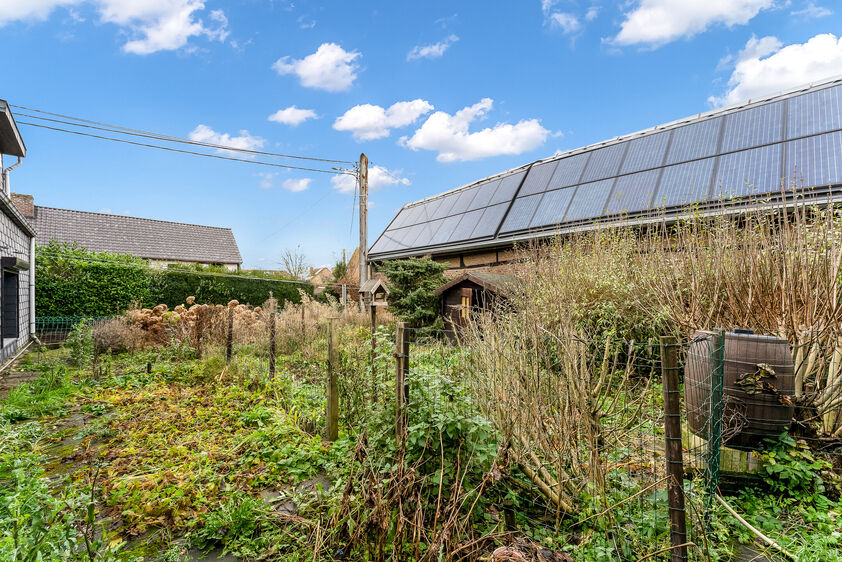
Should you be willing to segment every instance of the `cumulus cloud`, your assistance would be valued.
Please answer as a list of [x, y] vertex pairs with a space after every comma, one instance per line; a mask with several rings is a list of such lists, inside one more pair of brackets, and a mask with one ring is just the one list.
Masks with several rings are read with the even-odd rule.
[[[265, 140], [260, 137], [251, 135], [247, 130], [241, 130], [238, 136], [233, 136], [227, 133], [220, 133], [203, 124], [199, 124], [194, 130], [189, 133], [189, 139], [195, 141], [208, 143], [243, 150], [258, 150], [263, 147]], [[217, 149], [221, 152], [225, 152], [225, 149]]]
[[783, 46], [776, 37], [751, 38], [736, 60], [732, 74], [728, 82], [728, 89], [723, 95], [710, 97], [709, 101], [714, 107], [741, 102], [778, 92], [782, 90], [822, 80], [839, 74], [842, 69], [842, 38], [828, 33], [814, 36], [805, 43]]
[[410, 61], [425, 58], [432, 59], [441, 57], [450, 46], [459, 40], [458, 36], [451, 34], [448, 37], [441, 41], [430, 45], [413, 47], [407, 55], [407, 60]]
[[493, 107], [493, 99], [485, 98], [476, 104], [464, 108], [451, 115], [442, 111], [438, 111], [431, 115], [411, 137], [401, 138], [401, 144], [413, 150], [429, 150], [438, 152], [437, 160], [441, 162], [466, 161], [501, 155], [516, 155], [536, 148], [545, 142], [550, 132], [542, 126], [537, 119], [522, 120], [515, 124], [502, 123], [474, 132], [470, 132], [470, 126], [476, 120], [484, 117]]
[[96, 7], [101, 22], [115, 24], [125, 30], [129, 38], [122, 48], [125, 52], [144, 55], [166, 50], [175, 50], [186, 46], [191, 38], [203, 36], [210, 40], [224, 41], [229, 34], [227, 18], [222, 10], [212, 10], [206, 21], [197, 16], [205, 7], [204, 0], [28, 0], [0, 2], [0, 26], [15, 20], [45, 20], [55, 8], [76, 6], [87, 4]]
[[397, 102], [386, 109], [378, 105], [366, 104], [354, 106], [334, 121], [333, 128], [340, 131], [351, 131], [353, 136], [357, 140], [372, 140], [387, 137], [390, 133], [390, 129], [407, 126], [417, 121], [419, 117], [428, 113], [434, 109], [433, 105], [423, 99], [417, 99], [410, 101]]
[[642, 44], [656, 47], [686, 37], [691, 37], [706, 30], [712, 25], [723, 24], [729, 27], [746, 24], [762, 10], [772, 7], [775, 0], [683, 0], [679, 2], [672, 0], [639, 0], [635, 8], [626, 14], [619, 33], [614, 39], [615, 43], [621, 45], [635, 45]]
[[287, 56], [279, 58], [271, 67], [280, 75], [294, 74], [298, 77], [302, 86], [334, 92], [349, 90], [357, 77], [358, 65], [357, 60], [362, 54], [356, 51], [345, 51], [340, 45], [333, 43], [324, 43], [318, 47], [317, 51], [301, 59], [293, 59]]
[[[369, 191], [376, 191], [385, 187], [396, 185], [402, 185], [407, 186], [411, 183], [409, 179], [405, 177], [401, 177], [402, 170], [389, 170], [383, 166], [374, 165], [369, 167], [368, 171]], [[354, 194], [356, 187], [356, 180], [353, 176], [347, 175], [338, 175], [331, 178], [331, 182], [334, 188], [341, 193], [350, 194]]]
[[312, 180], [311, 178], [298, 178], [294, 179], [289, 179], [285, 180], [282, 184], [284, 188], [290, 191], [295, 192], [300, 192], [308, 189], [310, 184]]
[[314, 110], [298, 108], [294, 105], [287, 108], [279, 110], [268, 117], [269, 121], [295, 126], [299, 125], [309, 119], [316, 119], [318, 117]]

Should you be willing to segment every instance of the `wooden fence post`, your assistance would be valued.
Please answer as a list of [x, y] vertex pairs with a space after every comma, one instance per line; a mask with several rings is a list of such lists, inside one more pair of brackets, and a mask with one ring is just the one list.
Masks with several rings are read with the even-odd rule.
[[665, 443], [668, 483], [668, 494], [671, 546], [671, 562], [687, 561], [687, 536], [683, 480], [684, 474], [681, 429], [681, 413], [677, 347], [678, 343], [676, 338], [671, 336], [662, 336], [660, 340], [663, 386], [665, 437]]
[[327, 386], [327, 441], [334, 442], [338, 437], [338, 408], [339, 410], [337, 371], [338, 363], [338, 357], [336, 341], [335, 324], [336, 317], [329, 317], [328, 322], [327, 345], [328, 343]]
[[233, 340], [233, 331], [234, 311], [234, 307], [229, 305], [228, 310], [228, 326], [227, 339], [226, 358], [226, 362], [230, 363], [232, 358]]
[[409, 366], [409, 336], [406, 322], [398, 322], [396, 332], [396, 352], [395, 350], [396, 366], [395, 392], [396, 398], [395, 404], [396, 414], [395, 418], [396, 440], [398, 446], [405, 442], [406, 434], [406, 419], [408, 403], [407, 388], [407, 377]]
[[269, 375], [270, 379], [274, 378], [275, 374], [276, 339], [276, 313], [274, 310], [270, 313], [269, 320], [270, 324], [269, 329]]
[[376, 403], [378, 394], [377, 389], [377, 384], [375, 364], [376, 344], [376, 316], [377, 314], [376, 307], [372, 306], [370, 308], [371, 334], [371, 352], [370, 356], [371, 372], [372, 398]]
[[303, 301], [301, 304], [301, 328], [302, 346], [306, 339], [306, 335], [305, 312], [305, 305]]

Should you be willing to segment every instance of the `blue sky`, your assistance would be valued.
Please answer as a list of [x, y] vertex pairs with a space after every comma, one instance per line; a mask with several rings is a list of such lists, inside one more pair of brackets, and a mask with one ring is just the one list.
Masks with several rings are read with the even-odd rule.
[[[13, 104], [182, 137], [266, 151], [353, 161], [364, 151], [371, 160], [370, 244], [404, 203], [429, 196], [536, 159], [711, 109], [842, 73], [842, 8], [830, 0], [636, 0], [621, 2], [576, 0], [501, 2], [292, 2], [264, 0], [0, 0], [0, 50], [4, 55], [0, 97]], [[356, 214], [352, 225], [353, 187], [329, 175], [202, 158], [128, 146], [20, 125], [30, 154], [12, 176], [13, 190], [35, 195], [35, 204], [232, 227], [247, 267], [274, 268], [283, 249], [300, 246], [313, 265], [329, 264], [357, 244]]]

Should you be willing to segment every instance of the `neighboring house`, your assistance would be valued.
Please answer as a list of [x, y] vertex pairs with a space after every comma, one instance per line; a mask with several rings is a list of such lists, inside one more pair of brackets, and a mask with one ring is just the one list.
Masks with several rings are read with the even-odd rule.
[[[842, 199], [842, 103], [842, 79], [835, 79], [740, 105], [719, 109], [546, 158], [404, 206], [369, 250], [370, 262], [425, 256], [447, 264], [451, 273], [472, 268], [491, 268], [505, 272], [507, 263], [518, 258], [513, 247], [607, 225], [669, 223], [691, 215], [739, 214], [749, 208], [824, 203]], [[794, 193], [793, 185], [805, 191]]]
[[38, 245], [45, 245], [52, 240], [62, 243], [75, 243], [91, 251], [130, 254], [149, 260], [155, 265], [164, 267], [173, 264], [201, 264], [222, 266], [232, 271], [239, 270], [242, 260], [231, 229], [109, 214], [54, 208], [35, 205], [33, 196], [13, 193], [12, 198], [19, 211], [30, 220], [36, 229]]
[[306, 281], [314, 286], [314, 294], [321, 294], [324, 290], [332, 285], [334, 277], [330, 268], [326, 267], [313, 268], [311, 267], [308, 275]]
[[[0, 100], [0, 267], [2, 271], [0, 275], [0, 364], [4, 364], [22, 347], [27, 343], [34, 332], [34, 241], [35, 231], [10, 200], [10, 171], [21, 164], [21, 160], [26, 154], [26, 149], [7, 102]], [[3, 161], [3, 155], [18, 157], [16, 163], [6, 167]]]

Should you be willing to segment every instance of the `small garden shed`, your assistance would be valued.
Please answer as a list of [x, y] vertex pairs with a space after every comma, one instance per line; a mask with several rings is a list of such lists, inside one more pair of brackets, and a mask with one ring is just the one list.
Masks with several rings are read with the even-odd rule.
[[517, 281], [516, 277], [506, 274], [494, 273], [483, 271], [476, 271], [463, 273], [437, 289], [434, 293], [440, 297], [440, 310], [445, 322], [445, 328], [450, 332], [455, 332], [466, 326], [472, 312], [478, 310], [487, 310], [502, 299], [507, 299], [512, 292]]

